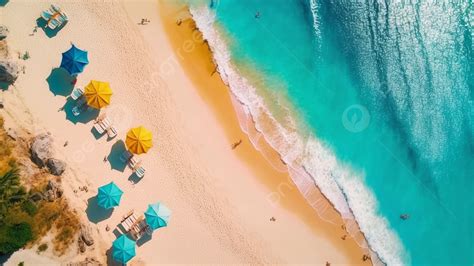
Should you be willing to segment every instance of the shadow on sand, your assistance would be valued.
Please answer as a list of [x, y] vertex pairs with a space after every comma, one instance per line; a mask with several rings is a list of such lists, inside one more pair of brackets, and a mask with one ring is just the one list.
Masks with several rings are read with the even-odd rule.
[[105, 209], [99, 206], [97, 202], [97, 196], [95, 196], [88, 199], [88, 203], [86, 211], [89, 221], [96, 224], [102, 221], [103, 221], [111, 216], [114, 210], [113, 208], [109, 209]]
[[114, 260], [112, 256], [113, 247], [112, 249], [112, 247], [106, 251], [107, 259], [107, 265], [110, 266], [121, 266], [126, 265], [121, 263], [120, 263]]
[[70, 95], [72, 91], [74, 86], [72, 83], [74, 79], [65, 69], [61, 68], [54, 68], [46, 80], [48, 83], [50, 91], [55, 95], [68, 96]]
[[141, 178], [136, 175], [136, 173], [132, 173], [129, 177], [128, 179], [131, 183], [136, 184], [140, 182], [143, 178], [143, 177]]
[[[47, 37], [51, 38], [57, 35], [58, 32], [68, 23], [67, 21], [64, 23], [59, 27], [53, 30], [52, 30], [45, 25], [47, 25], [47, 21], [46, 21], [41, 17], [39, 17], [36, 21], [36, 25], [44, 31], [47, 36]], [[3, 0], [0, 0], [1, 1]]]
[[75, 124], [79, 123], [83, 123], [85, 124], [97, 118], [99, 114], [100, 110], [93, 108], [88, 108], [82, 112], [82, 113], [77, 116], [73, 115], [72, 110], [76, 104], [76, 101], [72, 100], [73, 99], [68, 98], [66, 103], [64, 106], [64, 111], [66, 114], [66, 119], [70, 121]]
[[141, 237], [141, 238], [136, 241], [138, 242], [136, 242], [138, 247], [139, 247], [145, 244], [152, 239], [152, 235], [150, 235], [146, 234]]
[[4, 82], [0, 82], [0, 90], [4, 91], [8, 89], [11, 84]]
[[121, 155], [125, 152], [126, 148], [125, 143], [121, 140], [117, 140], [112, 146], [110, 153], [107, 158], [111, 166], [111, 169], [116, 170], [122, 172], [124, 172], [125, 169], [127, 165], [126, 161], [125, 163], [120, 159]]

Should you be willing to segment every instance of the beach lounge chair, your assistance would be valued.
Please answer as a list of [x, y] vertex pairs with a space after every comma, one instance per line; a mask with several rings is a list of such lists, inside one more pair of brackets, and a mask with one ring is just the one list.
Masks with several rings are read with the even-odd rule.
[[116, 136], [117, 136], [117, 131], [114, 126], [111, 125], [107, 130], [107, 132], [108, 138], [112, 139], [113, 138]]
[[132, 157], [133, 159], [133, 154], [127, 150], [125, 150], [120, 157], [120, 159], [123, 163], [127, 163]]
[[71, 94], [70, 93], [70, 97], [74, 100], [76, 100], [84, 94], [84, 90], [80, 88], [74, 88]]
[[137, 221], [130, 231], [130, 235], [136, 240], [140, 239], [142, 237], [146, 234], [151, 235], [152, 233], [152, 231], [146, 222], [143, 215], [141, 215], [141, 216], [137, 218]]
[[146, 171], [144, 167], [142, 166], [138, 166], [135, 171], [135, 174], [138, 176], [136, 177], [143, 178], [143, 175], [144, 177]]
[[106, 132], [110, 139], [111, 138], [115, 137], [117, 134], [117, 130], [114, 129], [116, 128], [113, 128], [109, 119], [106, 116], [101, 119], [96, 121], [96, 122], [94, 125], [94, 127], [97, 132], [98, 133], [102, 135], [105, 131]]
[[85, 99], [86, 98], [80, 97], [76, 103], [77, 104], [73, 107], [72, 112], [74, 116], [78, 116], [79, 115], [83, 112], [88, 108], [87, 103]]
[[132, 156], [128, 161], [130, 168], [132, 168], [134, 170], [138, 167], [141, 162], [137, 160], [138, 159], [134, 156]]
[[54, 5], [50, 5], [52, 6], [47, 10], [41, 12], [41, 16], [46, 22], [46, 26], [51, 29], [53, 30], [59, 27], [68, 21], [68, 18], [65, 12], [64, 12], [58, 7]]

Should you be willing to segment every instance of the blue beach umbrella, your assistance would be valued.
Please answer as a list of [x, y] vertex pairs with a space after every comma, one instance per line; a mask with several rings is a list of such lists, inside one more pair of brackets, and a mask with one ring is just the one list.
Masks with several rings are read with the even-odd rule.
[[75, 75], [82, 72], [83, 71], [85, 66], [89, 63], [88, 59], [88, 55], [87, 51], [82, 50], [78, 48], [74, 45], [72, 43], [72, 47], [67, 51], [63, 53], [62, 54], [62, 59], [60, 67], [63, 68], [68, 71], [71, 75]]
[[151, 204], [149, 205], [147, 210], [145, 214], [146, 221], [152, 230], [162, 227], [167, 226], [171, 212], [166, 206], [158, 202], [159, 203]]
[[119, 205], [121, 197], [123, 193], [123, 192], [114, 182], [110, 182], [110, 183], [99, 188], [97, 197], [98, 199], [98, 205], [102, 207], [102, 208], [109, 209]]
[[116, 239], [113, 243], [113, 248], [112, 255], [113, 259], [119, 262], [124, 264], [128, 262], [130, 260], [136, 255], [135, 248], [135, 242], [129, 238], [125, 235], [121, 235], [120, 237]]

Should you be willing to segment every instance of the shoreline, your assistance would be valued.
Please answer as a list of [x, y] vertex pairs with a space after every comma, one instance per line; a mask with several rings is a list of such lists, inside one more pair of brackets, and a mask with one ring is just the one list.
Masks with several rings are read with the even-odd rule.
[[[132, 264], [159, 263], [250, 263], [254, 264], [295, 263], [360, 263], [363, 252], [352, 239], [341, 240], [342, 231], [338, 226], [322, 221], [297, 190], [284, 184], [285, 195], [276, 206], [268, 201], [268, 196], [282, 180], [288, 181], [288, 174], [276, 171], [261, 154], [250, 145], [240, 127], [233, 109], [228, 90], [217, 75], [208, 81], [208, 69], [192, 68], [196, 71], [189, 71], [189, 64], [174, 65], [168, 62], [179, 61], [178, 50], [171, 42], [159, 14], [160, 6], [157, 2], [129, 2], [101, 4], [90, 2], [60, 2], [72, 20], [57, 36], [48, 39], [40, 29], [34, 36], [28, 36], [36, 18], [47, 3], [22, 2], [8, 3], [5, 8], [5, 23], [10, 27], [12, 51], [29, 51], [32, 58], [25, 62], [27, 72], [19, 77], [16, 87], [9, 88], [7, 109], [35, 134], [46, 129], [55, 137], [57, 145], [69, 141], [68, 147], [57, 147], [59, 153], [65, 156], [71, 168], [64, 179], [65, 195], [101, 237], [94, 252], [103, 255], [116, 237], [114, 230], [106, 231], [108, 224], [113, 229], [127, 210], [143, 211], [147, 204], [158, 200], [165, 203], [173, 212], [169, 226], [158, 231], [150, 241], [140, 244]], [[59, 63], [61, 53], [69, 47], [71, 41], [89, 52], [91, 62], [79, 77], [78, 86], [85, 85], [91, 79], [110, 81], [114, 94], [111, 105], [107, 111], [118, 127], [119, 136], [111, 141], [91, 134], [92, 122], [87, 120], [73, 122], [65, 113], [56, 111], [65, 103], [64, 95], [54, 95], [46, 79]], [[130, 169], [117, 170], [101, 160], [105, 156], [111, 156], [117, 140], [123, 139], [127, 129], [140, 123], [154, 132], [155, 144], [151, 152], [141, 157], [147, 170], [147, 176], [137, 183], [130, 182]], [[97, 192], [97, 187], [111, 181], [115, 182], [126, 192], [121, 204], [105, 219], [91, 221], [91, 200]], [[172, 70], [163, 80], [155, 75], [158, 68], [171, 66]], [[221, 88], [215, 96], [206, 96], [202, 86]], [[192, 58], [201, 62], [209, 61], [210, 55], [209, 51]], [[144, 16], [152, 19], [150, 25], [138, 26], [137, 22]], [[214, 109], [210, 99], [218, 97], [221, 108]], [[244, 142], [233, 151], [230, 147], [240, 137]], [[89, 191], [74, 192], [78, 185], [88, 185]], [[31, 113], [25, 115], [20, 106], [25, 106]], [[26, 19], [14, 15], [22, 11]], [[272, 217], [277, 218], [274, 223], [268, 220]], [[58, 263], [68, 259], [60, 257]], [[267, 178], [274, 175], [279, 178]]]
[[[196, 26], [191, 14], [185, 19], [178, 18], [181, 25], [177, 25], [176, 18], [189, 11], [183, 12], [184, 6], [176, 12], [176, 5], [161, 4], [162, 9], [161, 13], [166, 12], [163, 18], [166, 30], [176, 51], [183, 47], [188, 40], [193, 40], [195, 46], [191, 51], [184, 53], [187, 57], [183, 57], [181, 53], [176, 53], [182, 65], [195, 84], [201, 96], [213, 110], [226, 132], [229, 142], [241, 138], [250, 143], [248, 147], [237, 148], [238, 158], [248, 164], [258, 176], [261, 182], [275, 192], [269, 193], [269, 199], [278, 192], [277, 203], [298, 216], [307, 224], [312, 227], [315, 233], [323, 232], [328, 235], [341, 233], [345, 234], [345, 230], [337, 230], [345, 228], [346, 224], [331, 202], [316, 188], [318, 201], [326, 201], [322, 203], [329, 212], [330, 220], [324, 220], [317, 211], [313, 209], [298, 189], [291, 178], [286, 164], [282, 161], [281, 156], [265, 139], [264, 135], [255, 129], [255, 122], [248, 118], [245, 122], [239, 121], [238, 112], [244, 112], [241, 105], [221, 78], [208, 43], [202, 39], [202, 33], [197, 34], [200, 38], [196, 38], [194, 30], [186, 30], [186, 28], [192, 28]], [[349, 235], [344, 244], [350, 246], [351, 257], [361, 246], [353, 247], [353, 242], [358, 243]], [[259, 136], [254, 137], [258, 145], [250, 139], [252, 133]], [[242, 123], [246, 123], [248, 132], [243, 132]], [[358, 233], [359, 241], [365, 241], [363, 234]], [[366, 253], [374, 253], [367, 248]], [[338, 241], [331, 239], [336, 245]], [[322, 224], [324, 230], [320, 229]]]

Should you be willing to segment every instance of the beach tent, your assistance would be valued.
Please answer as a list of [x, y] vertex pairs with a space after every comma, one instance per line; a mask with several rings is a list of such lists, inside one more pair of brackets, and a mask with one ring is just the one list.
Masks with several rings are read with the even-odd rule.
[[106, 106], [110, 104], [110, 99], [112, 95], [112, 91], [108, 82], [97, 81], [95, 80], [91, 80], [89, 84], [85, 87], [84, 94], [86, 98], [87, 102], [88, 105], [94, 108], [99, 109]]
[[69, 75], [75, 75], [79, 73], [83, 72], [85, 66], [89, 63], [88, 56], [88, 52], [77, 48], [73, 43], [72, 46], [67, 52], [62, 53], [62, 59], [60, 67], [65, 69], [66, 70], [71, 74]]
[[135, 250], [135, 242], [129, 238], [125, 235], [121, 235], [120, 237], [116, 239], [113, 243], [113, 248], [112, 255], [113, 259], [121, 263], [125, 264], [130, 260], [136, 255]]
[[109, 209], [119, 205], [123, 192], [114, 182], [110, 182], [110, 183], [99, 188], [97, 197], [98, 201], [98, 205], [102, 207], [102, 208]]
[[140, 127], [133, 128], [129, 130], [126, 136], [126, 145], [129, 151], [135, 154], [140, 154], [145, 153], [153, 146], [152, 139], [152, 133], [148, 130], [142, 126], [138, 126]]
[[149, 205], [147, 210], [145, 213], [145, 218], [147, 223], [152, 230], [157, 229], [161, 227], [167, 226], [171, 213], [171, 211], [164, 205], [158, 202], [159, 203], [151, 204]]

